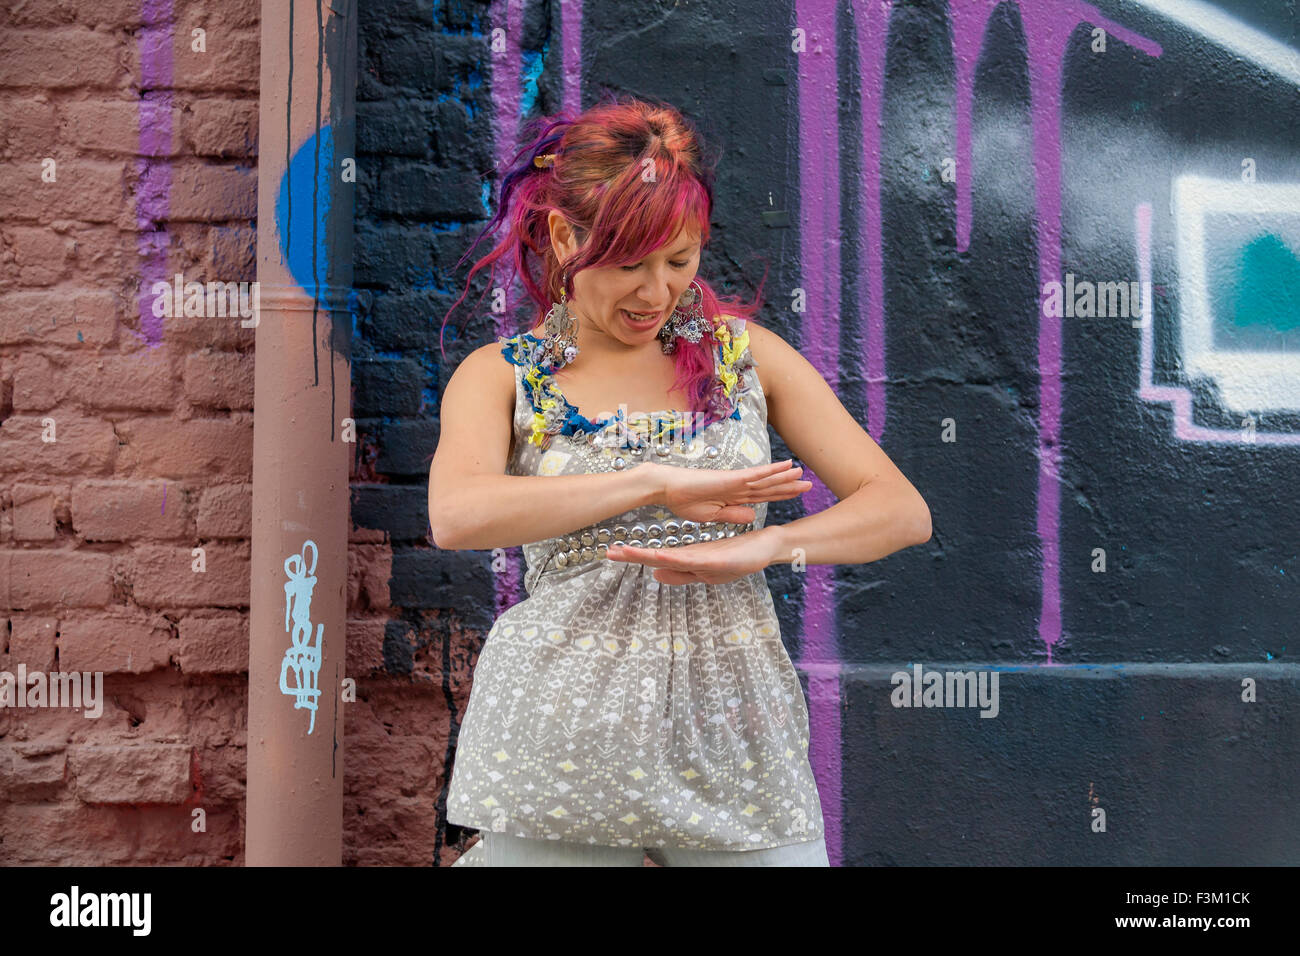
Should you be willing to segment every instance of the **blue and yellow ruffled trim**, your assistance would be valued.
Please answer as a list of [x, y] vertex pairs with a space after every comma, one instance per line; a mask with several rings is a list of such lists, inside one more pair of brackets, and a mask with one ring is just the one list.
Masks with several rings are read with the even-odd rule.
[[[543, 448], [549, 447], [552, 436], [586, 434], [605, 430], [622, 412], [592, 420], [584, 416], [563, 395], [554, 379], [554, 373], [544, 353], [544, 341], [528, 332], [522, 332], [512, 336], [499, 338], [502, 353], [509, 362], [524, 367], [523, 379], [527, 386], [533, 412], [529, 442]], [[718, 322], [713, 331], [716, 348], [715, 376], [710, 395], [710, 407], [718, 421], [727, 418], [740, 419], [740, 398], [749, 387], [744, 375], [754, 364], [749, 349], [749, 333], [742, 320], [728, 317]], [[668, 420], [652, 438], [659, 438], [680, 428], [680, 421]]]

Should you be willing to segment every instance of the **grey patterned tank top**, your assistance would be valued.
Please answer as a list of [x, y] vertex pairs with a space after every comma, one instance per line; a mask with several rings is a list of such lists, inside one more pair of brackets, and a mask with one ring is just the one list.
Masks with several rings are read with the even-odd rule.
[[[756, 849], [815, 840], [824, 836], [821, 806], [808, 755], [808, 709], [799, 679], [782, 641], [770, 591], [762, 570], [725, 584], [661, 585], [647, 565], [606, 559], [603, 550], [616, 541], [647, 547], [677, 547], [763, 527], [766, 502], [756, 504], [751, 525], [687, 523], [659, 504], [646, 505], [554, 538], [524, 545], [526, 598], [498, 616], [480, 652], [468, 704], [458, 737], [446, 812], [451, 823], [526, 837], [619, 846]], [[535, 362], [539, 340], [527, 333], [501, 340], [503, 355], [515, 364], [516, 402], [508, 474], [542, 476], [611, 472], [654, 460], [681, 467], [739, 469], [770, 461], [766, 403], [749, 349], [744, 320], [728, 318], [718, 323], [714, 336], [715, 377], [708, 407], [721, 419], [693, 432], [665, 426], [666, 412], [586, 419], [554, 389], [549, 368]], [[643, 447], [626, 447], [646, 435], [656, 436]]]

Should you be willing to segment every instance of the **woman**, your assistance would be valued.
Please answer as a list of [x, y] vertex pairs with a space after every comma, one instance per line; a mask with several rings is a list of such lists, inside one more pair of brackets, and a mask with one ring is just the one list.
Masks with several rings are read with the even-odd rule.
[[[786, 561], [799, 565], [868, 562], [930, 538], [930, 514], [922, 497], [850, 415], [815, 369], [780, 337], [749, 321], [758, 306], [721, 302], [697, 273], [712, 211], [712, 180], [696, 130], [672, 107], [613, 96], [577, 118], [548, 121], [503, 181], [500, 207], [484, 234], [509, 217], [508, 234], [469, 273], [508, 257], [537, 309], [532, 329], [471, 352], [446, 385], [429, 492], [431, 528], [438, 547], [475, 550], [524, 546], [527, 597], [497, 618], [480, 653], [458, 742], [447, 804], [449, 822], [482, 830], [481, 842], [458, 862], [480, 865], [643, 865], [643, 853], [663, 865], [828, 865], [820, 800], [809, 763], [807, 703], [782, 639], [763, 568]], [[791, 499], [812, 487], [792, 461], [770, 462], [769, 424], [840, 500], [832, 508], [784, 525], [764, 526], [768, 502]], [[541, 286], [532, 275], [530, 256], [541, 262]]]

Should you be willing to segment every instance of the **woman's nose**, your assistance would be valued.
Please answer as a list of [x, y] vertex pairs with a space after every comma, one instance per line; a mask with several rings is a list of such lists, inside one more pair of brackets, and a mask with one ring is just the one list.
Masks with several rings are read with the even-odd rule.
[[661, 304], [672, 297], [671, 285], [666, 273], [652, 273], [645, 283], [639, 288], [638, 293], [644, 302], [652, 303], [651, 308], [655, 308], [654, 303]]

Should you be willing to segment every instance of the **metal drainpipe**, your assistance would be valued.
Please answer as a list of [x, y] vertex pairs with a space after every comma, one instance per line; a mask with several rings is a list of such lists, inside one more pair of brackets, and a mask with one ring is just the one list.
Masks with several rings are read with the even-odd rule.
[[349, 466], [356, 444], [349, 428], [352, 253], [357, 28], [355, 0], [263, 0], [261, 11], [257, 248], [258, 308], [256, 334], [245, 865], [341, 865], [342, 853], [343, 723], [340, 688], [344, 678], [349, 504]]

